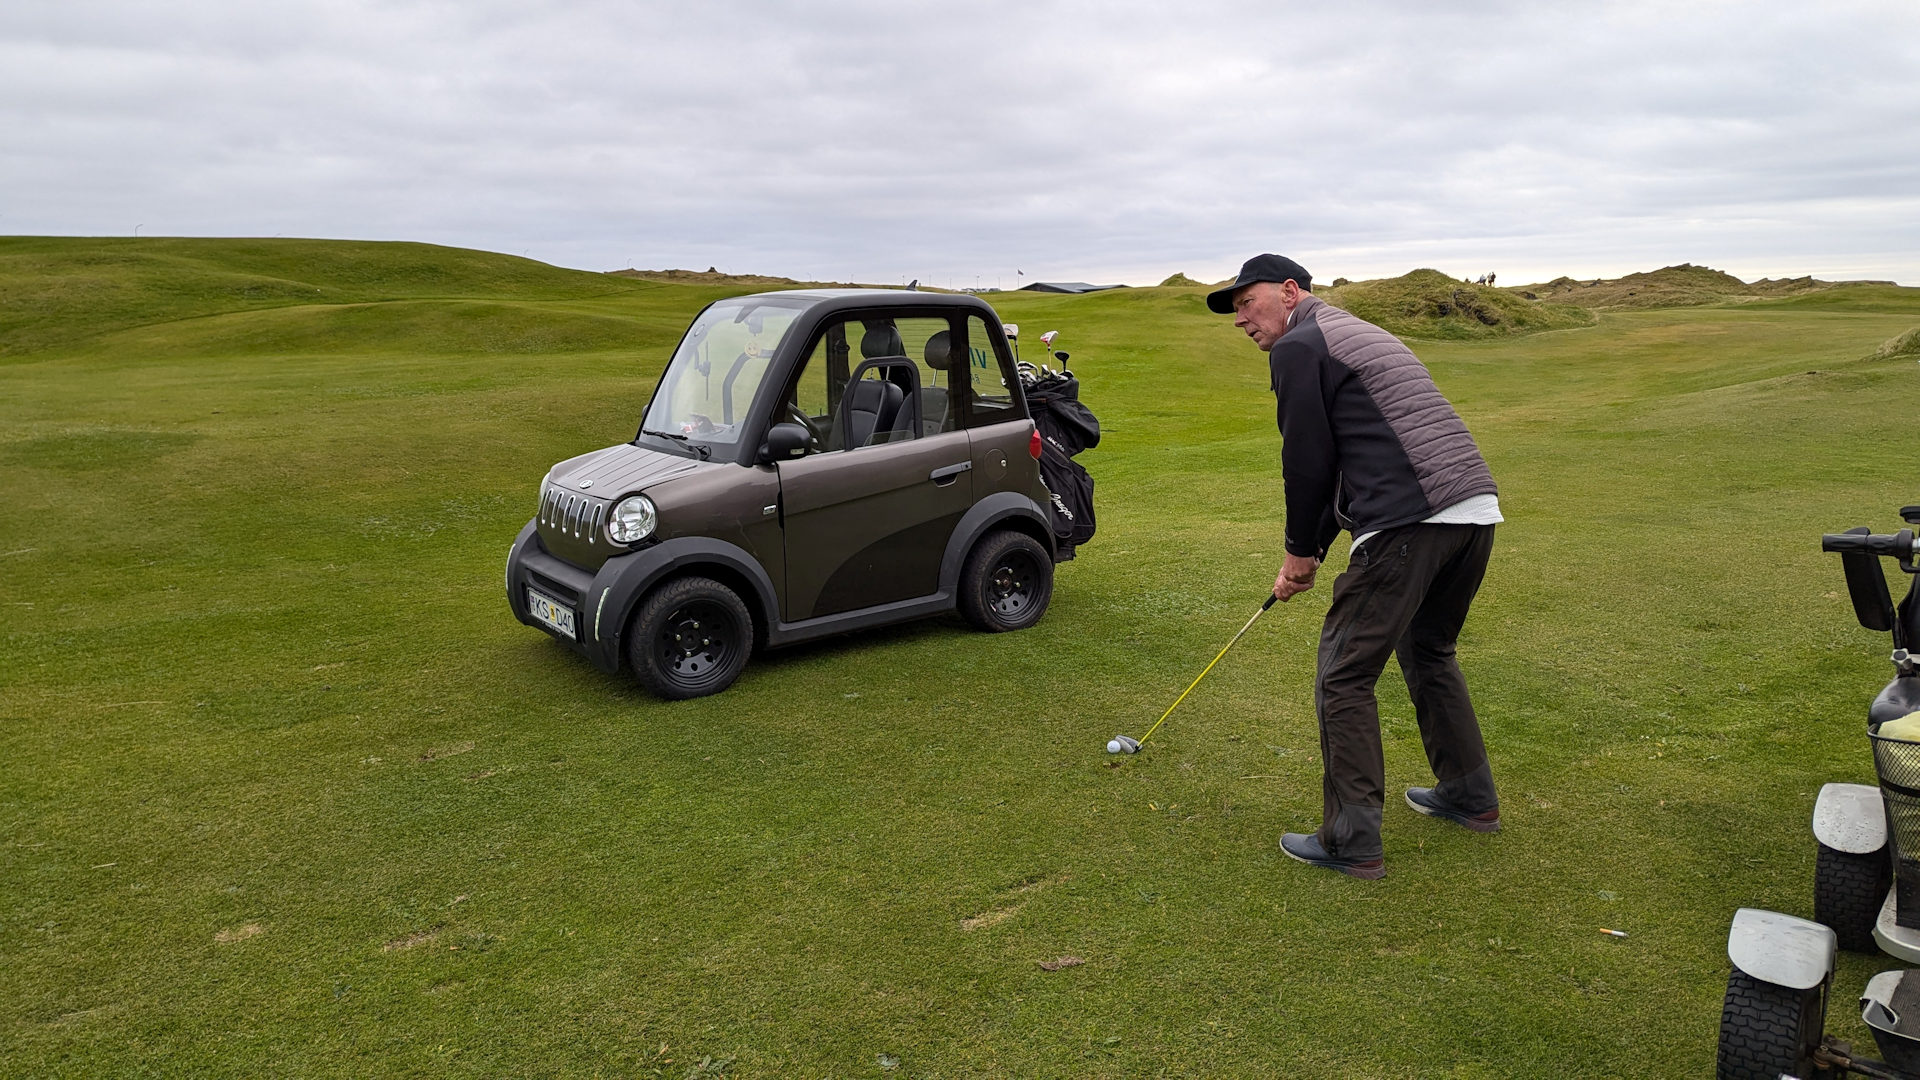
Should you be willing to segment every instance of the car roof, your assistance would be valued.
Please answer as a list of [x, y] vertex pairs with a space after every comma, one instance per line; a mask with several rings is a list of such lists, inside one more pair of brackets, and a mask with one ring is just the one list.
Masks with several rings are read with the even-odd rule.
[[968, 294], [868, 288], [864, 289], [813, 289], [775, 290], [738, 298], [765, 297], [809, 301], [808, 308], [829, 311], [854, 308], [889, 307], [959, 307], [992, 313], [992, 308], [978, 297]]

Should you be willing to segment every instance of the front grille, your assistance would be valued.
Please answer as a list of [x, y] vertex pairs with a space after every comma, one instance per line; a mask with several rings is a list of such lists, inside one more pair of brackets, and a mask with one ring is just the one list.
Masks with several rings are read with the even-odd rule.
[[577, 611], [581, 608], [582, 596], [579, 590], [537, 570], [528, 569], [528, 584]]
[[596, 545], [609, 511], [609, 501], [569, 491], [549, 483], [543, 490], [538, 521], [543, 533], [568, 537]]

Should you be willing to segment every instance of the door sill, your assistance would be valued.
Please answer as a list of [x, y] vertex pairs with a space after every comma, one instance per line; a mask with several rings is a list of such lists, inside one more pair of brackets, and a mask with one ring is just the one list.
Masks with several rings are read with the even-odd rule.
[[952, 591], [942, 591], [926, 596], [789, 623], [779, 622], [769, 631], [768, 647], [780, 647], [828, 636], [927, 617], [954, 610], [956, 606]]

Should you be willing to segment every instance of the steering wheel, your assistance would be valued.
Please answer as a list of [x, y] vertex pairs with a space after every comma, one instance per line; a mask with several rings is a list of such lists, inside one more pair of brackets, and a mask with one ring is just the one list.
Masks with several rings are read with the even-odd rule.
[[793, 401], [784, 403], [787, 422], [797, 423], [808, 432], [808, 453], [817, 453], [823, 450], [820, 435], [811, 417]]

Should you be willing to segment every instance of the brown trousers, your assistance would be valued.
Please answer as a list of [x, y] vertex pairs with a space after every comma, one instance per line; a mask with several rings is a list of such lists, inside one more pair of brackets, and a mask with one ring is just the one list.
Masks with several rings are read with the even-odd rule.
[[1497, 808], [1497, 798], [1479, 726], [1455, 655], [1456, 641], [1488, 566], [1495, 526], [1416, 524], [1383, 531], [1368, 539], [1335, 582], [1319, 648], [1315, 694], [1322, 752], [1324, 816], [1317, 835], [1328, 852], [1344, 858], [1369, 859], [1382, 855], [1380, 830], [1385, 788], [1384, 762], [1375, 687], [1389, 653], [1397, 656], [1414, 705], [1424, 747], [1442, 799], [1469, 814]]

